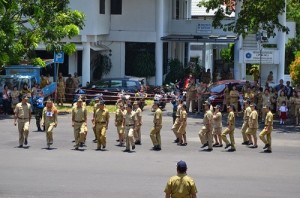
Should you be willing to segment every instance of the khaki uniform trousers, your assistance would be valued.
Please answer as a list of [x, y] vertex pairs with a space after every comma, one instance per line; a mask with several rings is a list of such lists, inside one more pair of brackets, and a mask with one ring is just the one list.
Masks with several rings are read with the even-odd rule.
[[161, 137], [160, 132], [162, 127], [161, 125], [159, 126], [155, 126], [151, 129], [150, 136], [151, 139], [154, 146], [161, 146]]
[[18, 119], [18, 123], [19, 139], [19, 145], [23, 145], [24, 141], [24, 139], [27, 139], [28, 138], [29, 130], [29, 119]]
[[246, 134], [249, 135], [253, 135], [254, 137], [258, 136], [256, 135], [257, 131], [257, 128], [249, 128], [246, 130]]
[[181, 135], [179, 136], [186, 134], [186, 128], [187, 124], [186, 123], [184, 124], [179, 126], [177, 133], [177, 135]]
[[84, 141], [85, 143], [88, 131], [88, 127], [86, 126], [85, 125], [84, 132]]
[[177, 137], [177, 135], [180, 125], [179, 117], [177, 117], [174, 124], [173, 123], [172, 129], [176, 137]]
[[118, 125], [116, 126], [118, 135], [123, 137], [124, 139], [124, 127], [122, 127], [122, 122], [116, 124]]
[[95, 124], [92, 128], [92, 129], [94, 133], [95, 139], [97, 139], [96, 130], [96, 126]]
[[98, 123], [97, 123], [95, 127], [96, 127], [96, 131], [97, 143], [97, 148], [100, 149], [101, 147], [101, 145], [106, 146], [106, 124]]
[[135, 145], [134, 138], [134, 131], [132, 126], [125, 126], [125, 131], [126, 145], [126, 149], [129, 150], [130, 150], [130, 143], [132, 146]]
[[242, 135], [243, 139], [243, 143], [244, 142], [248, 141], [248, 136], [247, 138], [246, 132], [248, 128], [248, 122], [243, 122], [243, 124], [241, 130]]
[[55, 126], [55, 123], [51, 122], [53, 123], [49, 122], [48, 124], [46, 121], [45, 125], [46, 139], [48, 145], [53, 144], [53, 130]]
[[74, 133], [75, 143], [75, 147], [78, 148], [80, 143], [83, 143], [84, 141], [85, 135], [85, 131], [86, 123], [84, 122], [80, 123], [82, 122], [75, 122], [74, 125]]
[[136, 126], [136, 131], [135, 129], [134, 136], [135, 140], [137, 140], [141, 141], [141, 125], [140, 124]]
[[270, 130], [268, 130], [265, 128], [260, 132], [259, 136], [263, 143], [268, 144], [270, 145], [268, 149], [268, 150], [272, 150], [271, 145], [271, 133], [273, 129], [273, 127], [271, 127]]
[[212, 127], [210, 130], [206, 128], [202, 128], [200, 132], [199, 133], [199, 137], [202, 144], [204, 144], [208, 143], [208, 148], [212, 148], [213, 137], [212, 134], [212, 129], [211, 131]]
[[[226, 128], [222, 133], [221, 135], [222, 139], [226, 144], [226, 145], [231, 144], [231, 147], [234, 148], [235, 148], [234, 132], [234, 128], [230, 129], [231, 128]], [[230, 139], [230, 143], [228, 140], [226, 136], [227, 135], [229, 135]]]

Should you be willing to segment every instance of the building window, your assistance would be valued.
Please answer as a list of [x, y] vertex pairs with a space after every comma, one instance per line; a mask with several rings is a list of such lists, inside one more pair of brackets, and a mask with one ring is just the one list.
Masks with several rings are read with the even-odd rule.
[[100, 14], [105, 14], [105, 1], [107, 0], [100, 0], [100, 6], [99, 11], [100, 9]]
[[121, 15], [122, 13], [122, 0], [111, 0], [111, 14], [114, 15]]

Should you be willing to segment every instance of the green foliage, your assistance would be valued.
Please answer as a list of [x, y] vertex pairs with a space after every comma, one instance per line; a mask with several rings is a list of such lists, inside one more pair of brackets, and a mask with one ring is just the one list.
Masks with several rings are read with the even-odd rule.
[[133, 69], [132, 73], [134, 76], [141, 77], [145, 77], [154, 76], [155, 74], [155, 57], [151, 54], [148, 52], [140, 52], [135, 58], [133, 62]]
[[[266, 30], [268, 37], [276, 35], [274, 31], [276, 28], [280, 31], [287, 32], [290, 30], [285, 26], [280, 23], [278, 17], [280, 15], [285, 12], [285, 0], [222, 0], [202, 0], [197, 6], [204, 6], [207, 8], [207, 12], [211, 10], [216, 9], [216, 10], [213, 22], [213, 26], [216, 28], [221, 28], [226, 31], [232, 31], [238, 34], [244, 36], [251, 32], [257, 32], [260, 30]], [[236, 22], [230, 22], [225, 24], [221, 23], [224, 18], [225, 20], [228, 15], [235, 11], [236, 1], [242, 3], [241, 11], [238, 18]], [[223, 7], [225, 3], [225, 8]]]
[[166, 84], [173, 83], [179, 80], [184, 78], [185, 74], [183, 64], [177, 59], [170, 59], [169, 62], [169, 66], [170, 70], [168, 74], [166, 76], [165, 81], [164, 83]]
[[107, 74], [110, 72], [112, 65], [110, 57], [106, 55], [101, 54], [101, 52], [96, 51], [92, 51], [91, 68], [92, 66], [93, 74], [93, 80], [99, 80], [102, 78], [103, 74]]
[[230, 44], [229, 43], [228, 48], [221, 49], [220, 53], [222, 60], [223, 60], [228, 63], [231, 62], [233, 62], [234, 58], [234, 44]]
[[38, 58], [31, 59], [30, 61], [30, 65], [39, 65], [37, 66], [45, 67], [46, 65], [46, 64], [42, 59], [38, 57]]
[[10, 0], [8, 1], [0, 0], [0, 60], [0, 65], [7, 64], [17, 64], [22, 60], [31, 59], [36, 57], [29, 57], [29, 54], [36, 49], [39, 43], [42, 43], [46, 45], [46, 49], [50, 51], [63, 51], [67, 54], [73, 53], [75, 49], [74, 45], [60, 42], [64, 38], [71, 38], [79, 34], [80, 29], [82, 29], [84, 25], [84, 14], [78, 11], [71, 11], [68, 5], [70, 0]]

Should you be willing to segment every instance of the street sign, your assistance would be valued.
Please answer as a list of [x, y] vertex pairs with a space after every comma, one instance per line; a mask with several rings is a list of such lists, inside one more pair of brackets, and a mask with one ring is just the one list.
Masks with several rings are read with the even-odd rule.
[[54, 63], [64, 63], [64, 53], [62, 52], [58, 52], [54, 53]]

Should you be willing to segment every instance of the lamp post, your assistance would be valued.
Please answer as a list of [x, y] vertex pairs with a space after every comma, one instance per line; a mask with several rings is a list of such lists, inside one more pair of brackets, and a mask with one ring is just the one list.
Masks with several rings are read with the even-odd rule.
[[260, 82], [259, 80], [259, 86], [262, 87], [261, 80], [261, 71], [262, 65], [261, 67], [262, 63], [262, 44], [260, 39], [259, 46], [260, 59], [259, 68], [259, 78]]

